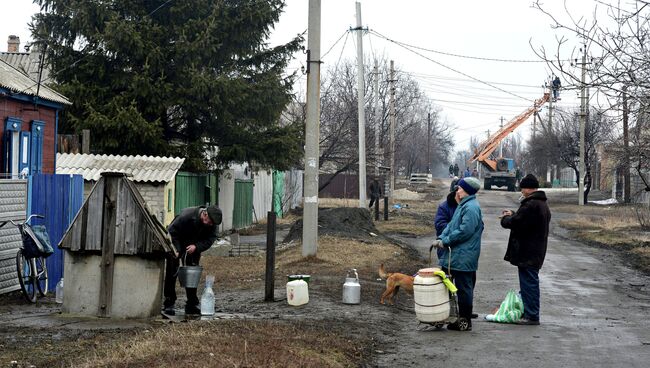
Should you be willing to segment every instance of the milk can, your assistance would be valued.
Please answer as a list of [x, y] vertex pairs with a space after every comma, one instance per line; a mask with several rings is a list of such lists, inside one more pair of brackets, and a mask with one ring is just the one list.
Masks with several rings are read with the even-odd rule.
[[[343, 304], [359, 304], [361, 295], [360, 294], [361, 288], [357, 271], [356, 269], [350, 269], [347, 273], [345, 282], [343, 286]], [[353, 272], [355, 277], [350, 277], [350, 272]]]

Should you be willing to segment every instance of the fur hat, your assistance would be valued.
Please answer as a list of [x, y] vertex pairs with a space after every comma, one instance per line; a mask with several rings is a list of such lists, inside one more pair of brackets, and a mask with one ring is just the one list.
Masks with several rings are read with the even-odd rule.
[[477, 179], [473, 177], [467, 177], [462, 179], [458, 182], [458, 186], [460, 186], [467, 194], [472, 195], [478, 192], [481, 186], [480, 181]]
[[521, 179], [519, 186], [522, 190], [523, 188], [538, 189], [539, 187], [539, 183], [537, 179], [534, 175], [530, 174], [527, 175]]
[[216, 205], [212, 205], [212, 206], [207, 207], [207, 212], [209, 217], [215, 225], [217, 225], [221, 224], [222, 220], [222, 212]]

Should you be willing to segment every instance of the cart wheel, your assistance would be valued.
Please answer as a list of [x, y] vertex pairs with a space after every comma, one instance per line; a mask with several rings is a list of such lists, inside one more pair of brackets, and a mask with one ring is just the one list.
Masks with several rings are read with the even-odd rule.
[[35, 282], [36, 278], [32, 276], [32, 268], [31, 263], [33, 259], [28, 259], [24, 257], [22, 249], [19, 249], [16, 256], [16, 262], [18, 278], [21, 290], [26, 300], [32, 303], [36, 303], [37, 296], [36, 291], [37, 287]]
[[458, 323], [458, 327], [460, 331], [465, 331], [469, 329], [469, 325], [470, 321], [465, 318], [459, 318], [457, 322]]
[[439, 330], [443, 328], [444, 327], [444, 323], [440, 322], [436, 323], [433, 326], [437, 329]]
[[36, 270], [36, 283], [40, 296], [45, 297], [48, 291], [48, 275], [46, 263], [45, 258], [41, 257], [37, 257], [39, 258], [35, 258]]

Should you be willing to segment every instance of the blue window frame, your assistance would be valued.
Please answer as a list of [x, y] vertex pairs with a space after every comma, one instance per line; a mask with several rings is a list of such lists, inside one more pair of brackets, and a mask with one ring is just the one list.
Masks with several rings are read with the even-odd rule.
[[4, 149], [2, 153], [3, 159], [3, 172], [10, 177], [18, 176], [19, 172], [19, 155], [21, 142], [20, 135], [22, 124], [21, 119], [14, 117], [8, 117], [5, 123], [3, 137], [3, 147]]
[[29, 170], [30, 174], [42, 173], [43, 159], [43, 142], [45, 123], [41, 121], [34, 120], [31, 124], [31, 148], [30, 153], [31, 157], [30, 162], [30, 166]]

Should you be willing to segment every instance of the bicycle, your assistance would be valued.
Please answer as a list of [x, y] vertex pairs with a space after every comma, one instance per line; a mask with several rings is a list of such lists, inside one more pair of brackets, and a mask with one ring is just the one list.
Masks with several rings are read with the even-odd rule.
[[18, 228], [21, 236], [22, 245], [18, 250], [16, 256], [16, 263], [18, 279], [22, 293], [28, 302], [35, 303], [38, 295], [45, 297], [48, 291], [48, 274], [45, 259], [54, 252], [49, 238], [44, 225], [30, 225], [31, 217], [44, 218], [44, 216], [32, 214], [22, 223], [9, 220], [0, 223], [0, 228], [4, 226], [9, 222]]

